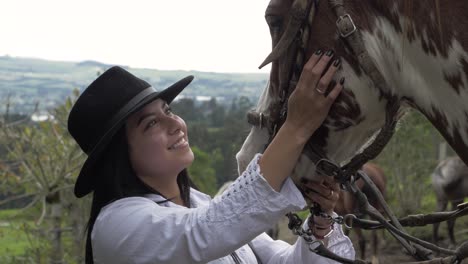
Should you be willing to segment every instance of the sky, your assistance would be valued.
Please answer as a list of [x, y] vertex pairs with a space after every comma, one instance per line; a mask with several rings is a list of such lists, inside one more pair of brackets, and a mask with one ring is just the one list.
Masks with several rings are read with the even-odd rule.
[[268, 27], [263, 16], [270, 0], [133, 0], [129, 1], [113, 0], [0, 0], [0, 56], [7, 55], [14, 57], [29, 57], [63, 61], [74, 61], [93, 60], [110, 64], [116, 64], [139, 68], [149, 68], [163, 70], [192, 70], [210, 72], [242, 72], [263, 73], [269, 71], [269, 65], [259, 70], [258, 67], [271, 50], [271, 41]]

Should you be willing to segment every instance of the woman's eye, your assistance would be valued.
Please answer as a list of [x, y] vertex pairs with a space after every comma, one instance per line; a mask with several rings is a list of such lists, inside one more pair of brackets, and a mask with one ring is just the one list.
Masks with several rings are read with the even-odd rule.
[[148, 123], [146, 127], [147, 128], [149, 128], [157, 124], [157, 121], [156, 120], [152, 120], [149, 122]]
[[171, 114], [172, 112], [172, 110], [169, 106], [166, 110], [166, 114]]

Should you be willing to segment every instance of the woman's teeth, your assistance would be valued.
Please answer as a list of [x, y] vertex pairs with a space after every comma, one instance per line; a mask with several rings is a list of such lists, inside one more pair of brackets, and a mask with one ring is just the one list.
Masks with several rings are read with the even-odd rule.
[[186, 146], [184, 145], [188, 142], [186, 142], [185, 138], [180, 138], [182, 139], [179, 139], [176, 143], [172, 145], [169, 149], [173, 149], [177, 148], [181, 146]]

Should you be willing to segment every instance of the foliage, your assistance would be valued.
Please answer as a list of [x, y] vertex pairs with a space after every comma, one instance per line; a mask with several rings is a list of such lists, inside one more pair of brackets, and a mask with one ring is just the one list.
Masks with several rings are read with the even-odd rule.
[[[28, 246], [25, 254], [31, 255], [27, 252], [34, 252], [34, 258], [36, 263], [47, 262], [62, 262], [65, 255], [71, 254], [75, 255], [81, 246], [77, 239], [75, 244], [68, 247], [63, 247], [64, 234], [69, 230], [81, 231], [83, 217], [75, 214], [83, 209], [83, 205], [72, 196], [71, 191], [77, 171], [83, 161], [83, 154], [67, 132], [66, 120], [73, 101], [69, 97], [64, 104], [52, 110], [50, 114], [53, 118], [35, 123], [20, 123], [2, 122], [1, 137], [6, 138], [8, 143], [6, 147], [8, 152], [6, 164], [16, 164], [16, 166], [6, 166], [4, 172], [0, 175], [3, 179], [7, 178], [0, 191], [8, 190], [9, 196], [0, 201], [1, 205], [25, 197], [29, 197], [29, 203], [22, 208], [28, 212], [35, 212], [35, 220], [23, 224], [20, 229], [16, 225], [12, 225], [12, 230], [22, 230], [29, 237], [34, 237], [34, 239], [28, 239]], [[75, 217], [68, 217], [71, 213]]]
[[[428, 213], [436, 210], [435, 194], [432, 187], [430, 175], [437, 165], [439, 158], [439, 145], [446, 142], [439, 133], [425, 117], [415, 110], [410, 110], [399, 124], [396, 132], [389, 143], [375, 161], [383, 168], [387, 177], [387, 191], [386, 200], [399, 218], [410, 214]], [[431, 239], [432, 225], [423, 227], [411, 228], [406, 229], [421, 238], [427, 239]], [[461, 217], [457, 224], [463, 225]], [[454, 155], [453, 149], [448, 154]]]
[[[388, 198], [391, 203], [397, 204], [398, 213], [404, 215], [430, 209], [435, 210], [433, 206], [423, 202], [432, 193], [427, 191], [432, 189], [430, 175], [437, 164], [438, 158], [438, 148], [443, 139], [427, 120], [419, 112], [411, 111], [401, 121], [395, 134], [382, 153], [378, 157], [377, 161], [383, 168], [388, 178], [387, 187]], [[433, 208], [423, 208], [422, 203]]]
[[219, 153], [212, 153], [211, 155], [203, 151], [196, 147], [192, 147], [195, 157], [195, 161], [189, 169], [189, 172], [194, 183], [199, 190], [207, 194], [212, 195], [216, 194], [217, 188], [217, 181], [213, 164], [217, 162], [221, 159]]

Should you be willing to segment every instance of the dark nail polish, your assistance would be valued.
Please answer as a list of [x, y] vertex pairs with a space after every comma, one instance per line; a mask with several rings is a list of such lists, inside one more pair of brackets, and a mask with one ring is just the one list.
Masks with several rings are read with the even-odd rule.
[[334, 51], [332, 50], [331, 50], [327, 51], [328, 52], [324, 55], [331, 57], [334, 53]]
[[341, 60], [339, 59], [337, 59], [333, 62], [333, 66], [338, 67], [339, 67], [340, 63], [341, 65]]
[[314, 53], [317, 55], [321, 55], [322, 54], [322, 50], [320, 49], [319, 49]]
[[300, 181], [303, 185], [304, 184], [308, 182], [309, 181], [305, 178], [301, 178]]
[[342, 77], [339, 82], [342, 86], [343, 85], [345, 80], [345, 77]]

